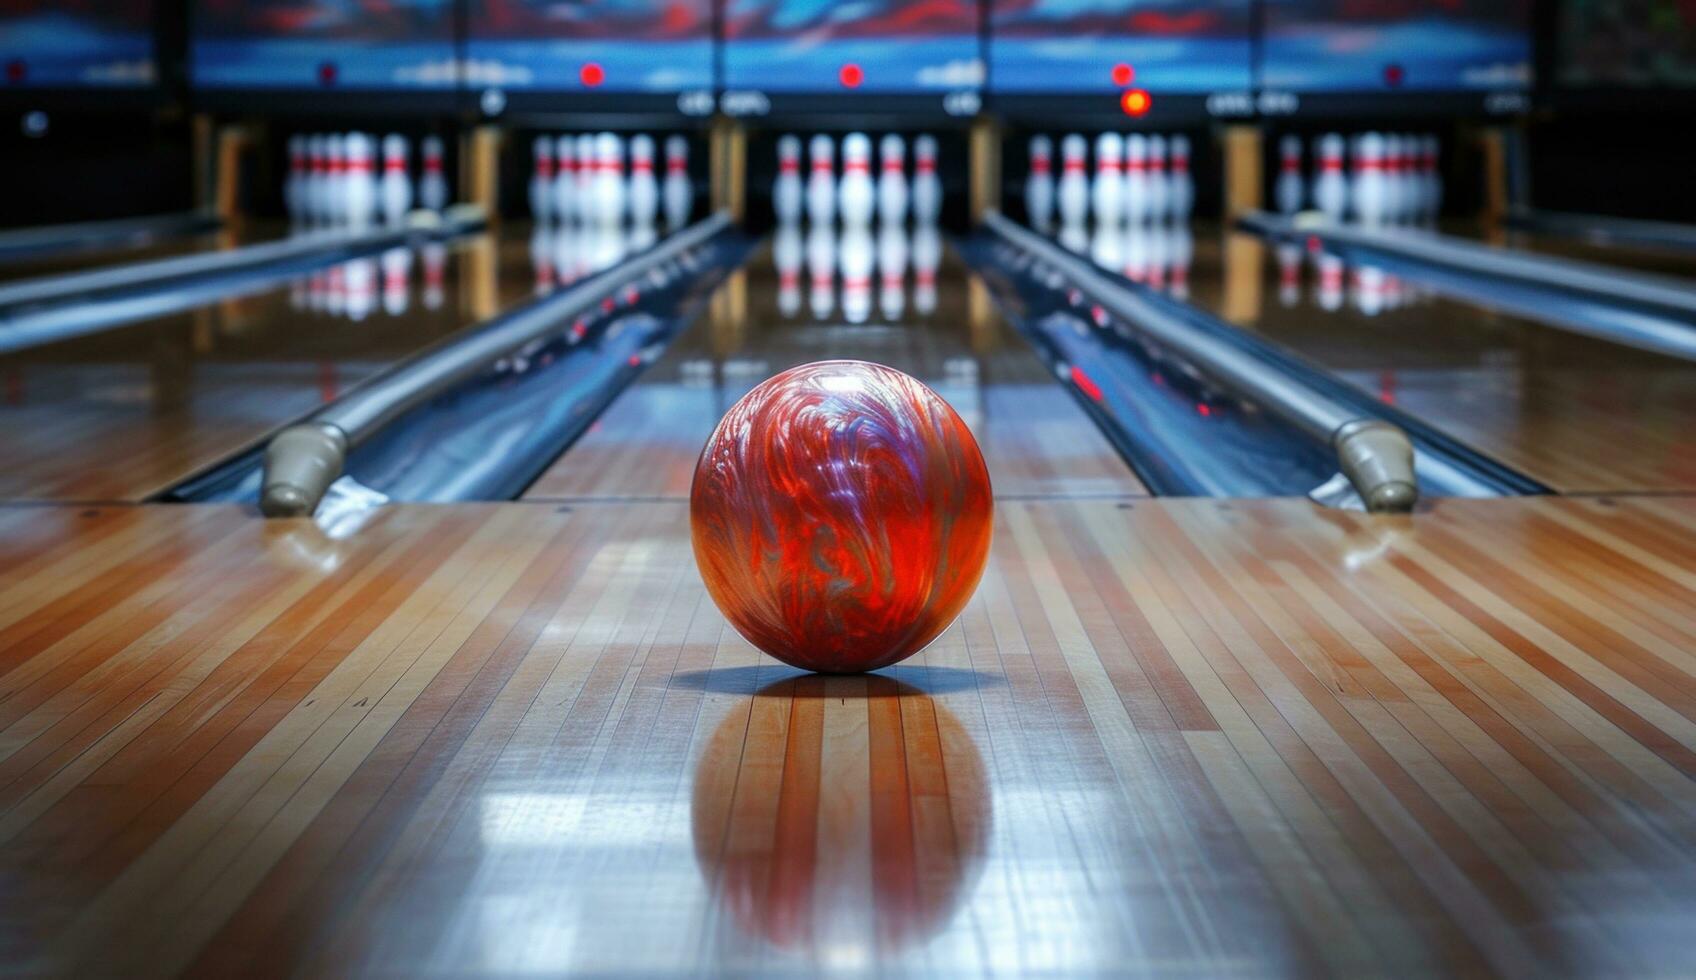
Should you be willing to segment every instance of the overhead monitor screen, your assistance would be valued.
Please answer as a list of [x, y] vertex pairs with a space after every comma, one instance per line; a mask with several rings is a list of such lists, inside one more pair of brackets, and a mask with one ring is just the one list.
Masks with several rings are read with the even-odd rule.
[[937, 93], [979, 88], [983, 80], [978, 4], [971, 0], [725, 0], [725, 87], [780, 92], [864, 92]]
[[344, 88], [394, 90], [449, 90], [457, 84], [455, 49], [455, 0], [195, 0], [192, 20], [191, 69], [195, 85], [231, 88]]
[[1557, 81], [1564, 86], [1584, 88], [1696, 87], [1696, 5], [1678, 0], [1563, 0], [1558, 7]]
[[1299, 92], [1492, 91], [1525, 89], [1531, 83], [1531, 0], [1275, 0], [1264, 7], [1261, 87]]
[[1154, 0], [993, 0], [990, 39], [990, 87], [999, 93], [1106, 92], [1139, 88], [1154, 92], [1196, 93], [1247, 89], [1251, 83], [1251, 3], [1247, 0], [1161, 2]]
[[713, 47], [712, 0], [470, 0], [467, 80], [472, 86], [563, 91], [660, 93], [707, 89], [713, 85]]
[[151, 0], [120, 2], [113, 0], [0, 0], [0, 61], [4, 66], [5, 88], [129, 88], [153, 86], [157, 79], [154, 30], [154, 6]]

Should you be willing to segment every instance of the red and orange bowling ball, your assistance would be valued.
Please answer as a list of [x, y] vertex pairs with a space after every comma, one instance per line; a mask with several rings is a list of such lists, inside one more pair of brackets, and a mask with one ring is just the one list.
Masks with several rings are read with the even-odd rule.
[[693, 550], [708, 591], [732, 625], [759, 649], [793, 666], [832, 674], [874, 670], [913, 655], [938, 636], [966, 606], [985, 568], [992, 531], [992, 492], [985, 462], [966, 424], [944, 400], [921, 382], [890, 367], [844, 359], [803, 365], [768, 379], [739, 400], [721, 420], [699, 458], [690, 494]]

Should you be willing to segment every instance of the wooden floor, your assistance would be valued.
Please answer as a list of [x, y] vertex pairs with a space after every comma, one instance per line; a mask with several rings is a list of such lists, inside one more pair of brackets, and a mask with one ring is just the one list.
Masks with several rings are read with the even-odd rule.
[[233, 506], [0, 506], [0, 962], [8, 973], [230, 976], [859, 971], [921, 974], [1690, 976], [1696, 964], [1696, 499], [1446, 501], [1410, 518], [1374, 518], [1293, 501], [1003, 500], [989, 573], [967, 613], [930, 649], [881, 677], [796, 679], [725, 628], [693, 569], [681, 501], [385, 507], [360, 528], [263, 521]]

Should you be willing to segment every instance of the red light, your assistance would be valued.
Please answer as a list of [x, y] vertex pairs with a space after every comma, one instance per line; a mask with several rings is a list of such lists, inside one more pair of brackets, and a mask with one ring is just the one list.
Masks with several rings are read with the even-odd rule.
[[318, 77], [321, 84], [326, 85], [333, 85], [337, 81], [338, 71], [337, 67], [334, 63], [326, 62], [320, 65], [318, 69]]
[[851, 88], [856, 88], [862, 83], [864, 76], [863, 70], [856, 63], [846, 63], [839, 69], [839, 80], [844, 87]]
[[1077, 387], [1093, 400], [1099, 402], [1103, 400], [1103, 392], [1085, 372], [1082, 368], [1075, 365], [1070, 368], [1071, 379]]
[[1211, 407], [1202, 403], [1198, 403], [1196, 407], [1198, 414], [1202, 417], [1211, 417]]
[[1397, 87], [1401, 85], [1405, 78], [1405, 69], [1397, 63], [1386, 66], [1383, 73], [1385, 82], [1388, 86]]
[[1149, 93], [1142, 89], [1133, 89], [1124, 93], [1121, 98], [1121, 108], [1126, 115], [1137, 117], [1145, 115], [1151, 107], [1151, 99]]
[[1115, 85], [1122, 87], [1129, 86], [1135, 78], [1135, 71], [1131, 65], [1124, 63], [1117, 63], [1112, 70], [1112, 79]]
[[605, 79], [604, 69], [597, 63], [589, 62], [582, 65], [580, 72], [580, 80], [585, 86], [594, 87], [601, 85]]
[[6, 76], [8, 81], [15, 83], [21, 82], [28, 76], [27, 63], [21, 59], [14, 59], [6, 64]]

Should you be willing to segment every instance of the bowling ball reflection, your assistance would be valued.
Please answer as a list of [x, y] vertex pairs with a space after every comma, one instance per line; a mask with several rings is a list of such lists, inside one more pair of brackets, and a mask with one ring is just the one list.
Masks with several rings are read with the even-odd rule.
[[979, 877], [992, 819], [984, 769], [976, 747], [952, 713], [913, 687], [876, 675], [860, 678], [797, 677], [766, 687], [719, 725], [696, 766], [691, 823], [696, 858], [717, 900], [726, 905], [744, 930], [786, 950], [862, 962], [921, 942], [944, 928]]
[[843, 673], [876, 669], [914, 654], [941, 633], [966, 605], [984, 570], [991, 538], [992, 494], [987, 468], [967, 425], [941, 397], [911, 376], [881, 365], [845, 360], [806, 364], [768, 379], [737, 402], [719, 423], [699, 458], [691, 492], [691, 530], [695, 557], [709, 592], [732, 625], [754, 645], [786, 663], [814, 671]]

